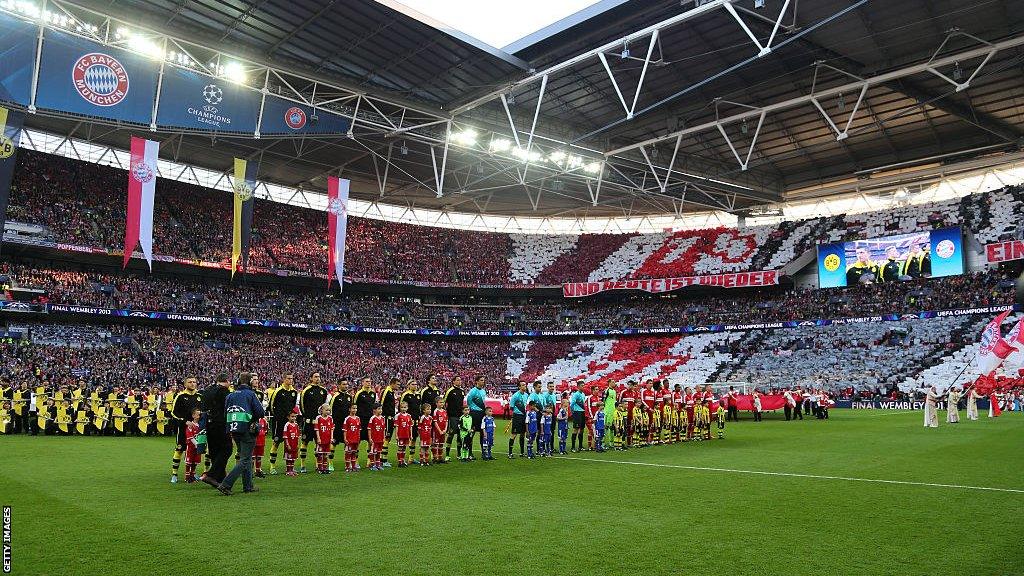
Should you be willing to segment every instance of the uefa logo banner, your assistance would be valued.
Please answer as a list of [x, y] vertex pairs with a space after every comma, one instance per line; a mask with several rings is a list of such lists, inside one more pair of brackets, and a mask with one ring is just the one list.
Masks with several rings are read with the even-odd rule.
[[296, 106], [291, 107], [285, 112], [284, 119], [286, 125], [293, 130], [300, 130], [306, 126], [307, 118], [305, 111]]
[[271, 95], [267, 95], [264, 100], [260, 125], [260, 134], [282, 134], [287, 135], [308, 133], [323, 134], [346, 134], [350, 126], [349, 119], [329, 110], [315, 107]]

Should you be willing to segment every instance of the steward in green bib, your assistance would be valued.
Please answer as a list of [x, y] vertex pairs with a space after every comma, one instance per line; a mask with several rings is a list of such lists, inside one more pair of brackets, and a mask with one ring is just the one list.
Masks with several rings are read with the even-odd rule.
[[255, 423], [265, 416], [265, 411], [259, 399], [250, 387], [252, 377], [251, 373], [240, 373], [234, 391], [229, 394], [225, 401], [227, 429], [238, 448], [239, 459], [217, 488], [225, 495], [229, 495], [236, 479], [241, 476], [244, 492], [256, 492], [253, 482], [252, 456], [255, 443]]

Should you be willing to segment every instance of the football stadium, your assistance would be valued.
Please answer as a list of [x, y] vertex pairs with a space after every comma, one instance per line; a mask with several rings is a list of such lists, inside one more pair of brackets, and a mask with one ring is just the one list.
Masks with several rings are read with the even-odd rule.
[[3, 573], [56, 575], [241, 574], [1024, 574], [1024, 221], [1024, 2], [1005, 0], [162, 0], [0, 0], [0, 492]]

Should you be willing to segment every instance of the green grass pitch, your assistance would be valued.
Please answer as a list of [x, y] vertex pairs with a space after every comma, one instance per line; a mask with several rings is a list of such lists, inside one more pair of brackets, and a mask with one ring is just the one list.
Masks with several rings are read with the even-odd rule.
[[[760, 425], [748, 419], [728, 426], [725, 440], [600, 454], [582, 453], [578, 459], [505, 460], [503, 441], [498, 442], [495, 461], [328, 476], [274, 477], [258, 481], [259, 494], [224, 497], [206, 485], [169, 484], [171, 438], [0, 437], [0, 504], [12, 506], [12, 557], [14, 574], [519, 574], [900, 574], [999, 575], [1024, 573], [1024, 465], [1021, 461], [1024, 420], [1018, 413], [926, 431], [920, 412], [834, 411], [831, 420], [788, 423], [771, 414]], [[738, 470], [836, 477], [840, 478], [748, 474]], [[861, 482], [849, 478], [904, 481], [912, 484]], [[927, 483], [1017, 490], [992, 491]]]

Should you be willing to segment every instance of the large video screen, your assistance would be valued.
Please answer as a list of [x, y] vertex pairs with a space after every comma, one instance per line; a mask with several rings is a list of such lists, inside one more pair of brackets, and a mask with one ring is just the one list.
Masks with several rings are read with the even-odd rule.
[[891, 283], [922, 277], [938, 277], [962, 274], [964, 265], [961, 228], [955, 227], [928, 231], [818, 246], [818, 266], [819, 288], [841, 287], [863, 283]]

